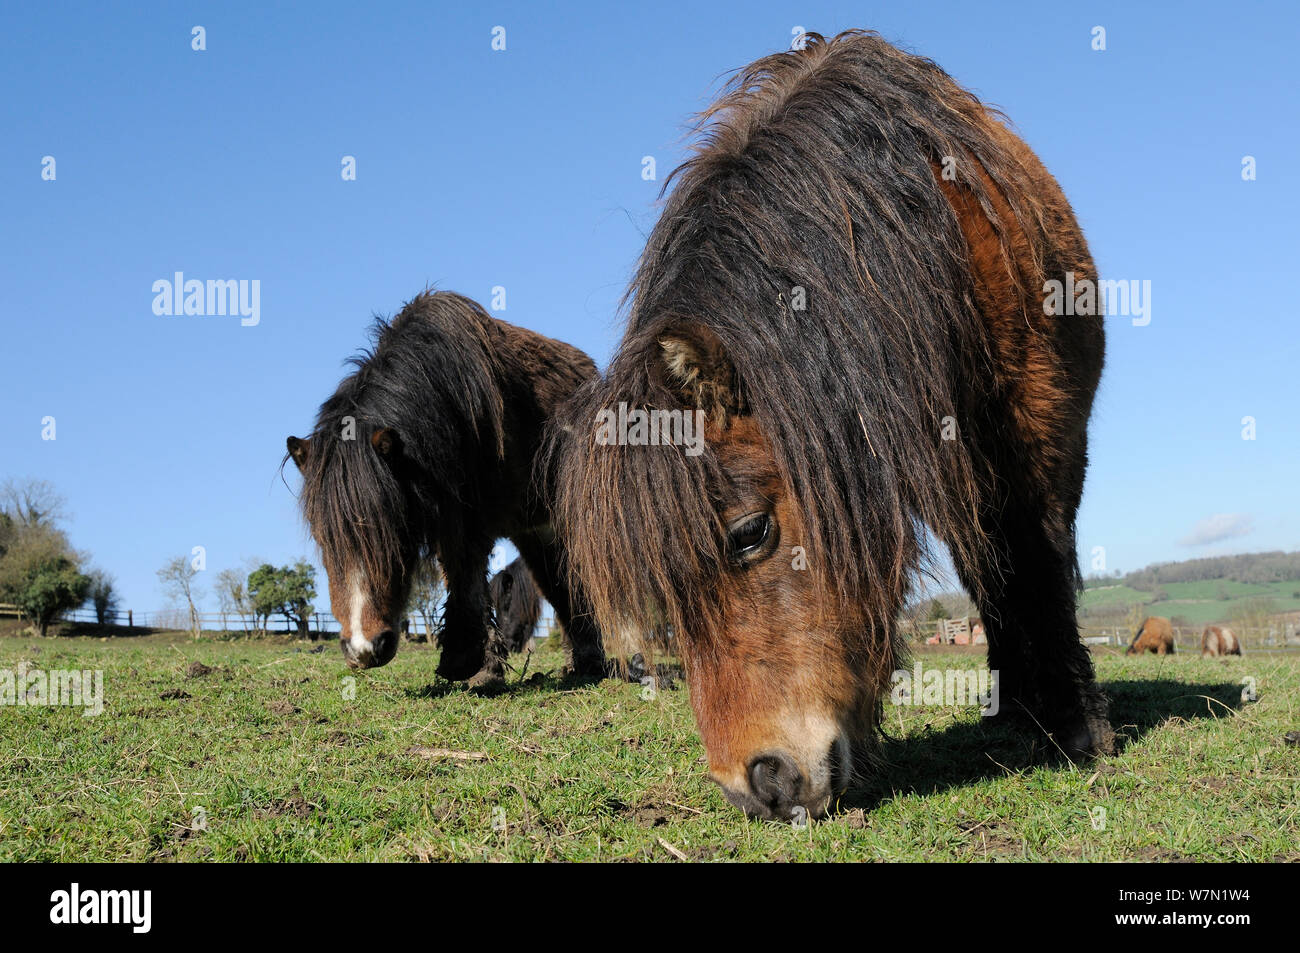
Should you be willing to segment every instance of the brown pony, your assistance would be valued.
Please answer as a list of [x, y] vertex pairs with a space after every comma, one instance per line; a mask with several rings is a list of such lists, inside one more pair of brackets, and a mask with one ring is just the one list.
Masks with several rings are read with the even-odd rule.
[[[891, 674], [902, 662], [895, 619], [927, 551], [925, 525], [945, 541], [986, 625], [1002, 710], [1028, 709], [1072, 758], [1108, 749], [1112, 737], [1088, 652], [1079, 639], [1074, 613], [1078, 576], [1074, 524], [1086, 467], [1086, 426], [1103, 362], [1103, 320], [1096, 315], [1047, 313], [1047, 282], [1096, 278], [1084, 238], [1059, 187], [1024, 143], [934, 63], [899, 51], [872, 33], [853, 32], [765, 58], [744, 69], [703, 116], [708, 131], [682, 168], [633, 279], [628, 329], [605, 379], [584, 384], [551, 449], [557, 473], [559, 527], [571, 538], [570, 557], [606, 633], [649, 632], [665, 619], [684, 664], [712, 775], [731, 801], [752, 815], [783, 818], [824, 812], [870, 750]], [[645, 435], [645, 412], [692, 415], [706, 423], [703, 446]]]
[[1203, 632], [1202, 641], [1202, 657], [1214, 657], [1230, 655], [1242, 656], [1242, 651], [1240, 641], [1232, 630], [1225, 626], [1207, 625]]
[[592, 360], [576, 348], [493, 318], [474, 302], [457, 294], [426, 292], [416, 297], [390, 322], [375, 323], [373, 350], [352, 362], [357, 368], [322, 406], [310, 438], [288, 437], [288, 451], [303, 475], [301, 505], [327, 569], [332, 612], [341, 624], [341, 647], [351, 668], [386, 665], [398, 649], [397, 631], [418, 562], [435, 554], [444, 571], [448, 590], [440, 636], [439, 675], [483, 687], [501, 679], [507, 649], [499, 637], [490, 638], [486, 564], [496, 539], [507, 536], [513, 542], [567, 634], [570, 670], [591, 677], [606, 671], [599, 633], [563, 566], [562, 543], [551, 527], [550, 490], [535, 463], [545, 423], [582, 382], [597, 375]]
[[517, 558], [492, 577], [489, 589], [497, 634], [505, 648], [512, 653], [524, 651], [532, 637], [540, 614], [540, 597], [536, 586], [522, 559]]
[[1175, 644], [1172, 626], [1169, 619], [1162, 617], [1147, 617], [1143, 622], [1125, 654], [1127, 655], [1144, 654], [1148, 652], [1160, 655], [1175, 654]]

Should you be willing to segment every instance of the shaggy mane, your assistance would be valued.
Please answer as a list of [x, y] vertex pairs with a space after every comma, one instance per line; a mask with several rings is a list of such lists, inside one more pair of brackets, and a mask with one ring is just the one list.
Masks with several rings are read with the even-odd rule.
[[[502, 457], [504, 401], [498, 382], [503, 372], [497, 323], [473, 301], [453, 293], [426, 291], [409, 302], [391, 322], [377, 317], [371, 329], [372, 347], [349, 361], [356, 369], [321, 406], [309, 440], [311, 449], [303, 474], [301, 505], [328, 565], [337, 565], [344, 554], [356, 554], [367, 576], [376, 585], [422, 556], [426, 525], [435, 520], [442, 501], [458, 499], [467, 480], [483, 470], [477, 464], [484, 455]], [[370, 435], [384, 427], [396, 428], [401, 442], [400, 466], [420, 478], [402, 482], [371, 448]], [[346, 418], [353, 418], [355, 439], [344, 439]]]
[[[632, 408], [681, 409], [684, 399], [663, 373], [663, 340], [670, 332], [699, 327], [716, 337], [734, 367], [739, 401], [760, 425], [806, 528], [805, 545], [822, 608], [855, 604], [865, 615], [868, 631], [889, 632], [913, 571], [926, 559], [924, 524], [936, 529], [960, 566], [995, 558], [977, 521], [994, 484], [990, 463], [972, 441], [940, 439], [943, 417], [964, 421], [981, 415], [980, 396], [963, 392], [956, 382], [991, 378], [990, 343], [978, 310], [966, 239], [936, 174], [949, 158], [998, 235], [1013, 282], [1024, 288], [1042, 288], [1044, 216], [1027, 171], [995, 128], [999, 119], [930, 60], [901, 52], [872, 33], [854, 31], [828, 40], [810, 33], [806, 48], [765, 57], [738, 73], [700, 119], [695, 153], [664, 184], [673, 187], [630, 284], [627, 332], [605, 378], [581, 388], [564, 431], [553, 434], [551, 464], [558, 489], [558, 521], [604, 632], [628, 635], [619, 651], [642, 649], [664, 622], [704, 646], [722, 627], [717, 589], [728, 569], [719, 503], [723, 474], [711, 447], [691, 458], [679, 447], [601, 446], [594, 440], [596, 413], [625, 401]], [[1025, 235], [1033, 261], [1028, 270], [1012, 265], [1010, 227]], [[995, 214], [995, 200], [1011, 210], [1013, 224]], [[807, 310], [795, 310], [797, 288], [802, 288]]]

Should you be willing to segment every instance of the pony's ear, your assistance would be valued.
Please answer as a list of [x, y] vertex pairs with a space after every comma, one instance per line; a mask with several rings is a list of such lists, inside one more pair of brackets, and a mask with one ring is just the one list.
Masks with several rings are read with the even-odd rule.
[[727, 417], [744, 413], [745, 407], [736, 371], [720, 340], [712, 331], [700, 326], [685, 326], [666, 332], [659, 338], [663, 361], [664, 381], [689, 405], [703, 410], [709, 418], [725, 423]]
[[387, 457], [395, 456], [401, 452], [401, 442], [397, 433], [390, 428], [384, 427], [374, 431], [371, 436], [371, 445], [380, 456]]
[[299, 469], [303, 467], [309, 455], [309, 439], [302, 439], [295, 436], [289, 436], [286, 441], [286, 446], [289, 454]]

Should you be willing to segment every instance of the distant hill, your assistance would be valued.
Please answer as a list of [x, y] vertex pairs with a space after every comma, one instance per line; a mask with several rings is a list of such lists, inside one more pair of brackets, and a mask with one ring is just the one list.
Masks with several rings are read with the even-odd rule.
[[1247, 584], [1262, 584], [1293, 581], [1300, 581], [1300, 552], [1287, 552], [1275, 551], [1193, 559], [1180, 562], [1158, 563], [1119, 577], [1094, 577], [1085, 581], [1085, 587], [1110, 585], [1120, 582], [1134, 589], [1145, 591], [1170, 583], [1225, 581]]
[[[1079, 619], [1083, 624], [1116, 625], [1149, 614], [1169, 617], [1179, 624], [1194, 626], [1215, 622], [1247, 622], [1258, 625], [1263, 618], [1300, 610], [1300, 552], [1281, 551], [1205, 558], [1155, 564], [1127, 574], [1087, 577], [1079, 602]], [[973, 613], [973, 608], [964, 592], [945, 592], [921, 598], [904, 610], [904, 618], [921, 621], [932, 616], [932, 600], [938, 599], [950, 618]]]
[[1279, 551], [1204, 558], [1155, 564], [1121, 576], [1087, 578], [1078, 608], [1081, 621], [1099, 623], [1120, 622], [1132, 613], [1162, 615], [1190, 625], [1249, 620], [1300, 610], [1300, 553]]

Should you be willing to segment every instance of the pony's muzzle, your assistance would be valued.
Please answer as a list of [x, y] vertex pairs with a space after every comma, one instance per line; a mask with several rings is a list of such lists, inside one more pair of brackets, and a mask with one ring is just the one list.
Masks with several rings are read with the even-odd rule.
[[826, 776], [819, 782], [811, 781], [792, 756], [783, 751], [771, 751], [756, 756], [749, 761], [746, 772], [747, 790], [739, 790], [723, 785], [723, 792], [729, 801], [750, 816], [770, 820], [794, 821], [818, 818], [825, 814], [833, 796], [843, 786], [840, 744], [837, 740], [826, 754], [825, 770], [818, 770], [817, 774]]
[[398, 641], [396, 633], [390, 629], [385, 629], [369, 640], [360, 634], [355, 634], [349, 639], [341, 639], [340, 643], [347, 665], [354, 669], [365, 669], [383, 666], [393, 658], [397, 651]]

